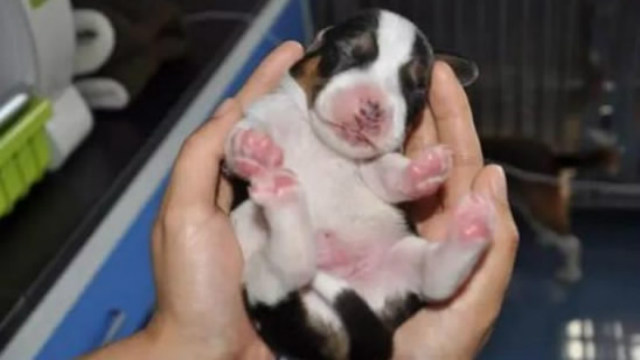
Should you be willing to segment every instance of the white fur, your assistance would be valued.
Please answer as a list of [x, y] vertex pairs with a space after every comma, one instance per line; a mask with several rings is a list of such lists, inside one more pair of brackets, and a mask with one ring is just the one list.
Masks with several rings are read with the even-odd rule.
[[[286, 77], [278, 91], [268, 96], [247, 111], [247, 118], [241, 127], [255, 126], [268, 132], [285, 153], [284, 167], [294, 169], [306, 197], [312, 232], [321, 229], [329, 229], [337, 233], [353, 248], [399, 252], [397, 262], [413, 265], [386, 271], [381, 263], [380, 277], [374, 282], [354, 282], [349, 284], [376, 310], [381, 310], [387, 299], [394, 295], [401, 295], [409, 291], [420, 292], [432, 292], [429, 297], [440, 298], [450, 294], [470, 270], [481, 249], [472, 249], [468, 253], [456, 247], [446, 251], [410, 234], [401, 211], [381, 200], [360, 178], [360, 164], [344, 158], [326, 147], [318, 138], [309, 125], [305, 99], [301, 89], [292, 78]], [[274, 248], [274, 242], [287, 246], [295, 245], [302, 241], [312, 241], [313, 236], [304, 237], [305, 231], [294, 224], [301, 219], [299, 213], [283, 211], [280, 215], [290, 217], [286, 231], [278, 231], [269, 220], [269, 226], [264, 226], [264, 220], [260, 215], [261, 209], [250, 200], [233, 212], [233, 222], [247, 262], [246, 284], [252, 300], [272, 304], [298, 288], [299, 283], [286, 278], [282, 271], [299, 268], [301, 259], [307, 259], [306, 250], [276, 258], [265, 258], [262, 251], [268, 243]], [[423, 274], [422, 259], [430, 259], [434, 272], [426, 279]], [[306, 301], [308, 305], [323, 307], [317, 311], [327, 313], [328, 307], [315, 299]], [[423, 287], [423, 278], [427, 280], [431, 287]], [[268, 271], [274, 267], [280, 267], [281, 271]], [[320, 297], [333, 298], [330, 293]], [[439, 256], [429, 256], [431, 252]], [[437, 283], [430, 278], [439, 279]]]
[[412, 49], [416, 36], [414, 25], [407, 20], [393, 13], [382, 11], [380, 19], [380, 24], [377, 36], [380, 57], [372, 66], [371, 71], [376, 77], [384, 79], [385, 85], [391, 92], [394, 104], [398, 104], [395, 109], [393, 133], [393, 138], [403, 142], [405, 135], [405, 127], [407, 107], [402, 97], [401, 86], [397, 74], [400, 67], [405, 64], [410, 57]]
[[329, 303], [333, 303], [338, 295], [339, 295], [344, 291], [350, 289], [349, 285], [343, 280], [336, 278], [324, 273], [319, 272], [314, 278], [312, 285], [313, 289], [320, 293], [324, 300]]
[[342, 325], [341, 321], [330, 303], [329, 303], [315, 291], [307, 291], [302, 296], [302, 301], [306, 309], [309, 309], [312, 313], [315, 319], [336, 329], [340, 329]]
[[438, 156], [442, 162], [442, 167], [440, 173], [435, 173], [427, 179], [418, 183], [412, 184], [408, 182], [406, 171], [411, 164], [411, 160], [399, 153], [388, 153], [372, 161], [363, 163], [360, 167], [360, 173], [363, 180], [370, 189], [386, 202], [391, 204], [395, 204], [413, 200], [419, 197], [432, 195], [445, 180], [452, 165], [450, 153], [444, 147], [434, 147], [429, 150], [429, 156]]
[[316, 269], [316, 258], [315, 243], [312, 238], [313, 234], [308, 211], [308, 207], [303, 194], [297, 194], [294, 201], [289, 201], [270, 206], [263, 206], [259, 208], [254, 202], [247, 202], [232, 213], [232, 220], [246, 260], [245, 277], [249, 303], [260, 302], [271, 305], [278, 302], [294, 289], [301, 288], [306, 285], [313, 279]]
[[374, 161], [363, 164], [360, 168], [362, 178], [371, 190], [375, 193], [382, 199], [389, 203], [398, 203], [409, 200], [406, 195], [398, 191], [391, 191], [390, 182], [396, 182], [400, 181], [398, 177], [409, 164], [409, 159], [397, 153], [388, 153]]
[[[402, 145], [405, 135], [405, 126], [407, 111], [407, 107], [402, 94], [401, 87], [397, 71], [409, 60], [416, 35], [414, 24], [395, 14], [383, 10], [379, 19], [380, 24], [377, 33], [377, 40], [379, 56], [371, 66], [365, 69], [357, 68], [348, 70], [334, 76], [325, 86], [316, 101], [314, 111], [311, 115], [311, 124], [318, 135], [326, 144], [345, 156], [357, 159], [367, 159], [378, 155], [382, 152], [387, 152], [398, 149]], [[392, 125], [389, 134], [377, 141], [378, 150], [367, 148], [351, 146], [339, 138], [324, 122], [331, 121], [331, 113], [332, 105], [341, 90], [361, 83], [372, 84], [382, 89], [387, 96], [392, 112]]]

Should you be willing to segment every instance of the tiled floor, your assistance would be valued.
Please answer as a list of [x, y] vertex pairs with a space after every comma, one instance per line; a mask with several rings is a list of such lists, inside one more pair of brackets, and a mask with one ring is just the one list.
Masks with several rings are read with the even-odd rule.
[[527, 228], [521, 225], [521, 244], [514, 277], [500, 318], [493, 335], [480, 358], [484, 360], [499, 360], [597, 359], [640, 360], [640, 212], [604, 211], [585, 210], [574, 213], [574, 231], [584, 242], [584, 280], [572, 286], [563, 286], [553, 280], [553, 271], [558, 265], [560, 258], [553, 250], [542, 248], [535, 242]]

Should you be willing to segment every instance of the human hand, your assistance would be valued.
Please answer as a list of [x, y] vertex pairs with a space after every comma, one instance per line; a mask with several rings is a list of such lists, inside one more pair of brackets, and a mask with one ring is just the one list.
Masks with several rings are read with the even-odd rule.
[[165, 197], [153, 231], [152, 250], [158, 302], [156, 313], [146, 331], [156, 337], [161, 347], [169, 350], [163, 354], [169, 358], [168, 352], [172, 352], [180, 358], [234, 359], [238, 358], [259, 359], [270, 356], [266, 348], [259, 340], [248, 321], [241, 296], [243, 258], [228, 217], [231, 200], [231, 187], [220, 177], [220, 163], [223, 157], [223, 146], [227, 134], [241, 117], [243, 107], [275, 87], [285, 73], [303, 54], [301, 45], [289, 41], [274, 50], [261, 64], [235, 98], [227, 100], [205, 124], [186, 141], [177, 159]]
[[[246, 315], [241, 297], [242, 255], [227, 215], [231, 201], [231, 188], [220, 176], [219, 169], [225, 136], [242, 116], [242, 107], [276, 86], [283, 74], [304, 52], [297, 43], [285, 43], [265, 59], [235, 99], [230, 99], [217, 110], [213, 117], [188, 139], [178, 157], [153, 234], [153, 257], [157, 288], [158, 306], [151, 322], [145, 330], [122, 342], [90, 355], [90, 359], [115, 358], [266, 359], [272, 356], [253, 330]], [[396, 359], [463, 359], [473, 357], [482, 345], [499, 311], [510, 275], [517, 244], [517, 233], [507, 204], [504, 174], [495, 166], [483, 167], [481, 153], [465, 94], [447, 65], [438, 62], [434, 69], [431, 97], [432, 108], [426, 111], [422, 124], [408, 145], [409, 156], [428, 144], [445, 143], [454, 151], [453, 169], [440, 197], [427, 199], [415, 205], [414, 209], [420, 233], [430, 239], [443, 239], [448, 219], [458, 199], [471, 191], [481, 193], [494, 200], [498, 214], [492, 247], [465, 288], [448, 303], [422, 310], [399, 329], [395, 337]]]
[[438, 196], [431, 197], [412, 204], [410, 212], [417, 225], [419, 234], [430, 240], [446, 239], [447, 227], [457, 204], [466, 194], [475, 193], [492, 200], [496, 212], [492, 244], [487, 253], [463, 288], [451, 299], [445, 303], [429, 306], [415, 315], [396, 332], [394, 339], [395, 352], [394, 359], [436, 359], [441, 360], [474, 358], [484, 344], [499, 313], [510, 278], [517, 248], [518, 233], [508, 204], [505, 175], [501, 168], [494, 165], [484, 166], [479, 140], [473, 124], [471, 111], [466, 94], [448, 65], [438, 61], [434, 66], [429, 100], [430, 108], [425, 111], [421, 124], [411, 137], [407, 147], [408, 157], [414, 155], [426, 146], [440, 143], [448, 145], [453, 152], [453, 163], [450, 175]]

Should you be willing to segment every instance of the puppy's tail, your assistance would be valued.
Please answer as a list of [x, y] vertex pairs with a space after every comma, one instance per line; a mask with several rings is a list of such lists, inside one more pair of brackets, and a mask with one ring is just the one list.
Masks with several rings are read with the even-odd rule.
[[343, 281], [318, 271], [312, 283], [312, 287], [324, 300], [332, 305], [343, 325], [349, 338], [349, 359], [386, 360], [391, 358], [393, 350], [393, 331], [384, 325], [382, 321], [359, 295]]

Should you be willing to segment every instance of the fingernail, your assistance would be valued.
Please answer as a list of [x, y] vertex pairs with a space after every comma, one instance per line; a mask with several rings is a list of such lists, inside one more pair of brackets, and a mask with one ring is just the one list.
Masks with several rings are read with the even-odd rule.
[[215, 112], [213, 117], [217, 117], [222, 116], [226, 114], [232, 110], [233, 106], [233, 100], [230, 98], [228, 98], [222, 102], [217, 108]]
[[505, 173], [503, 168], [498, 165], [494, 165], [495, 170], [495, 174], [492, 178], [491, 183], [491, 189], [494, 197], [503, 201], [507, 201], [507, 186]]

